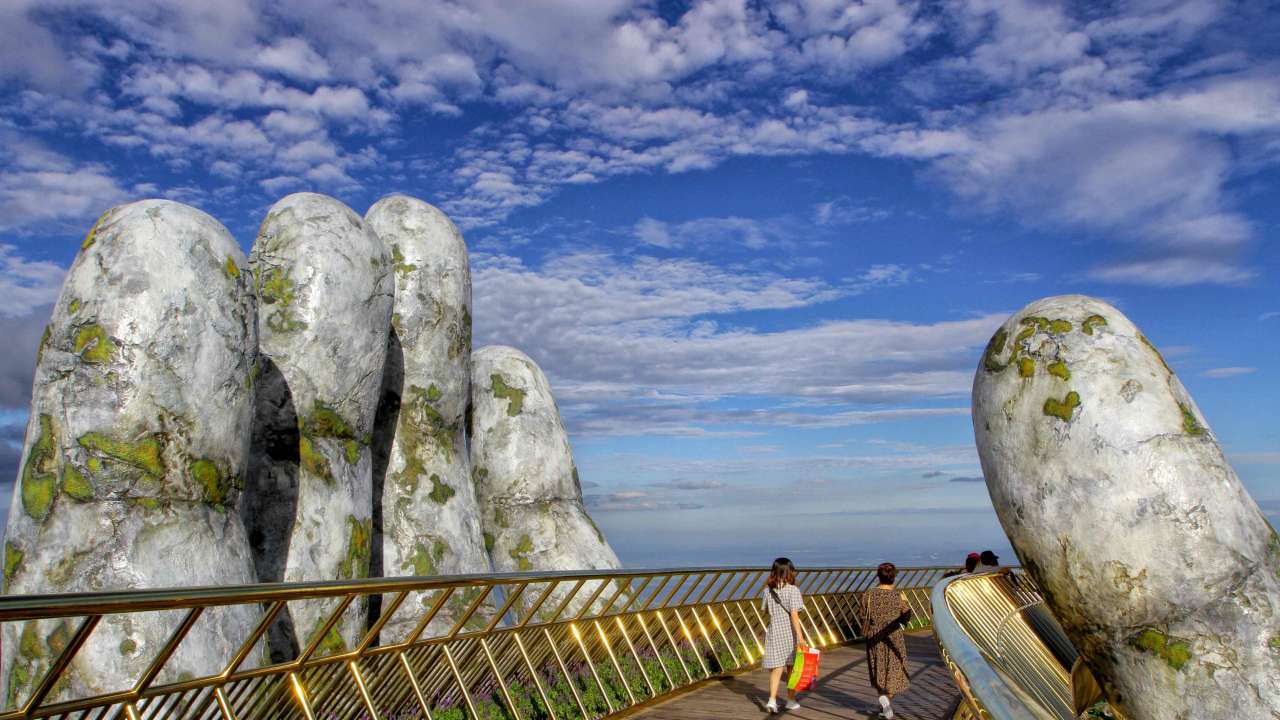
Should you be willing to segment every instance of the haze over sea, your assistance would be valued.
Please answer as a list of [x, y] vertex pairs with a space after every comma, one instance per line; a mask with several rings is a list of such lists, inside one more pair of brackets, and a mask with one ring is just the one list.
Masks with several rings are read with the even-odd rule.
[[1280, 522], [1280, 251], [1280, 17], [1263, 1], [1157, 0], [1100, 4], [1017, 1], [914, 2], [546, 0], [534, 3], [373, 0], [362, 3], [19, 0], [0, 6], [0, 227], [0, 495], [9, 503], [26, 425], [36, 344], [81, 238], [106, 207], [145, 197], [165, 196], [209, 211], [248, 249], [268, 206], [288, 192], [329, 193], [361, 212], [383, 195], [400, 191], [439, 205], [461, 226], [473, 255], [475, 343], [520, 346], [547, 371], [570, 432], [590, 510], [628, 567], [764, 563], [779, 553], [805, 564], [952, 563], [987, 546], [1013, 561], [981, 480], [969, 417], [969, 389], [982, 347], [1006, 316], [1040, 296], [1083, 292], [1117, 304], [1153, 341], [1194, 396], [1237, 471], [1274, 523]]

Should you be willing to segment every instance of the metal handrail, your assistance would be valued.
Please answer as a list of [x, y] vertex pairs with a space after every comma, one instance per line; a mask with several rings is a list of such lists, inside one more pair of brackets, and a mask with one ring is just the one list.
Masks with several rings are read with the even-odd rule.
[[[706, 680], [757, 666], [768, 617], [759, 604], [767, 569], [756, 567], [702, 567], [695, 568], [384, 578], [343, 581], [0, 597], [0, 623], [13, 623], [5, 641], [25, 653], [28, 635], [39, 657], [17, 684], [3, 677], [9, 698], [0, 720], [46, 717], [210, 720], [379, 718], [571, 720], [621, 715]], [[796, 580], [807, 601], [800, 620], [812, 645], [826, 647], [860, 638], [856, 599], [874, 580], [875, 568], [833, 567], [806, 570]], [[171, 632], [146, 659], [145, 668], [116, 687], [75, 696], [78, 680], [109, 675], [106, 668], [88, 667], [89, 657], [102, 657], [105, 627], [139, 618], [163, 618]], [[232, 607], [244, 608], [257, 622], [236, 629], [236, 649], [194, 677], [177, 677], [174, 659], [193, 629]], [[331, 602], [329, 615], [308, 634], [297, 628], [297, 646], [284, 658], [267, 656], [271, 635], [288, 626], [290, 602]], [[947, 568], [901, 568], [898, 585], [923, 624], [932, 614], [928, 591]], [[347, 645], [334, 628], [369, 598], [383, 602], [356, 644]], [[392, 618], [413, 630], [391, 638]]]
[[1021, 574], [958, 575], [941, 581], [931, 590], [934, 608], [933, 629], [943, 657], [964, 697], [960, 716], [998, 720], [1074, 720], [1071, 671], [1054, 652], [1053, 647], [1071, 649], [1070, 642], [1055, 623], [1032, 625], [1028, 611], [1043, 609], [1043, 600], [1029, 577]]

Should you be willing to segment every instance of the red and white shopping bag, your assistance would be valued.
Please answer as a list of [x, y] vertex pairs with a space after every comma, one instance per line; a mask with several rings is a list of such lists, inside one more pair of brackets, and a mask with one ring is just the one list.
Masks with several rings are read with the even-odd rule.
[[816, 681], [819, 667], [820, 651], [815, 648], [811, 648], [803, 652], [797, 650], [791, 673], [789, 677], [787, 687], [798, 692], [811, 689]]

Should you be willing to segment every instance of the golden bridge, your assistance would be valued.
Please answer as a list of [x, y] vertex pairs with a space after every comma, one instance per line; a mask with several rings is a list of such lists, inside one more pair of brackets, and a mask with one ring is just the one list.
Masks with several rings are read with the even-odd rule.
[[[713, 568], [390, 578], [337, 582], [0, 597], [0, 623], [18, 623], [23, 646], [32, 637], [26, 684], [32, 689], [0, 713], [0, 720], [23, 718], [238, 720], [262, 719], [333, 720], [571, 720], [620, 717], [689, 718], [755, 717], [763, 713], [764, 675], [758, 670], [767, 620], [759, 601], [767, 568]], [[897, 585], [915, 611], [907, 643], [913, 687], [897, 701], [899, 718], [1073, 719], [1097, 697], [1068, 642], [1027, 576], [1020, 574], [943, 577], [948, 568], [901, 568]], [[874, 568], [833, 567], [806, 570], [796, 580], [806, 599], [801, 619], [811, 643], [825, 650], [819, 683], [794, 717], [861, 718], [877, 706], [867, 684], [857, 610], [859, 594], [875, 584]], [[161, 617], [172, 631], [131, 685], [77, 694], [68, 677], [94, 671], [85, 647], [107, 616]], [[201, 619], [229, 606], [251, 607], [257, 622], [216, 674], [200, 677], [177, 676], [170, 663]], [[292, 602], [327, 602], [328, 618], [288, 659], [271, 659], [268, 634]], [[381, 607], [354, 648], [325, 640], [346, 612], [366, 599]], [[379, 637], [391, 618], [416, 617], [413, 632], [394, 642]], [[57, 640], [38, 637], [52, 628]]]

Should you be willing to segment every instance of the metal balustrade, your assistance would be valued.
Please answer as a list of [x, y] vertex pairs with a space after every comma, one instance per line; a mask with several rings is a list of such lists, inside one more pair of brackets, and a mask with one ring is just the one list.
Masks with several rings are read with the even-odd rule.
[[[768, 618], [760, 603], [767, 569], [735, 567], [637, 571], [614, 571], [368, 579], [358, 581], [0, 597], [0, 623], [17, 623], [6, 639], [21, 638], [17, 652], [37, 654], [24, 665], [23, 692], [10, 692], [0, 720], [21, 718], [247, 720], [258, 718], [312, 720], [423, 718], [429, 720], [566, 720], [620, 716], [708, 680], [758, 667]], [[807, 599], [800, 619], [811, 642], [822, 648], [860, 638], [856, 608], [859, 594], [875, 583], [875, 568], [841, 567], [805, 570], [796, 581]], [[141, 617], [162, 618], [170, 632], [135, 677], [76, 697], [75, 677], [112, 676], [107, 667], [92, 667], [92, 657], [102, 657], [104, 628]], [[174, 661], [193, 628], [236, 607], [249, 608], [258, 621], [244, 631], [236, 650], [197, 676], [175, 676]], [[898, 584], [916, 613], [912, 628], [927, 625], [931, 617], [930, 590], [948, 568], [900, 568]], [[298, 632], [296, 648], [280, 648], [290, 603], [303, 600], [332, 603], [327, 619], [309, 633]], [[367, 600], [376, 608], [360, 641], [349, 648], [336, 631], [342, 617]], [[391, 619], [414, 628], [402, 637], [387, 637]]]
[[1022, 574], [1002, 575], [965, 575], [944, 579], [933, 588], [934, 630], [942, 655], [964, 698], [954, 720], [989, 718], [996, 720], [1074, 720], [1097, 696], [1083, 695], [1073, 687], [1072, 672], [1079, 655], [1047, 608], [1031, 578]]

